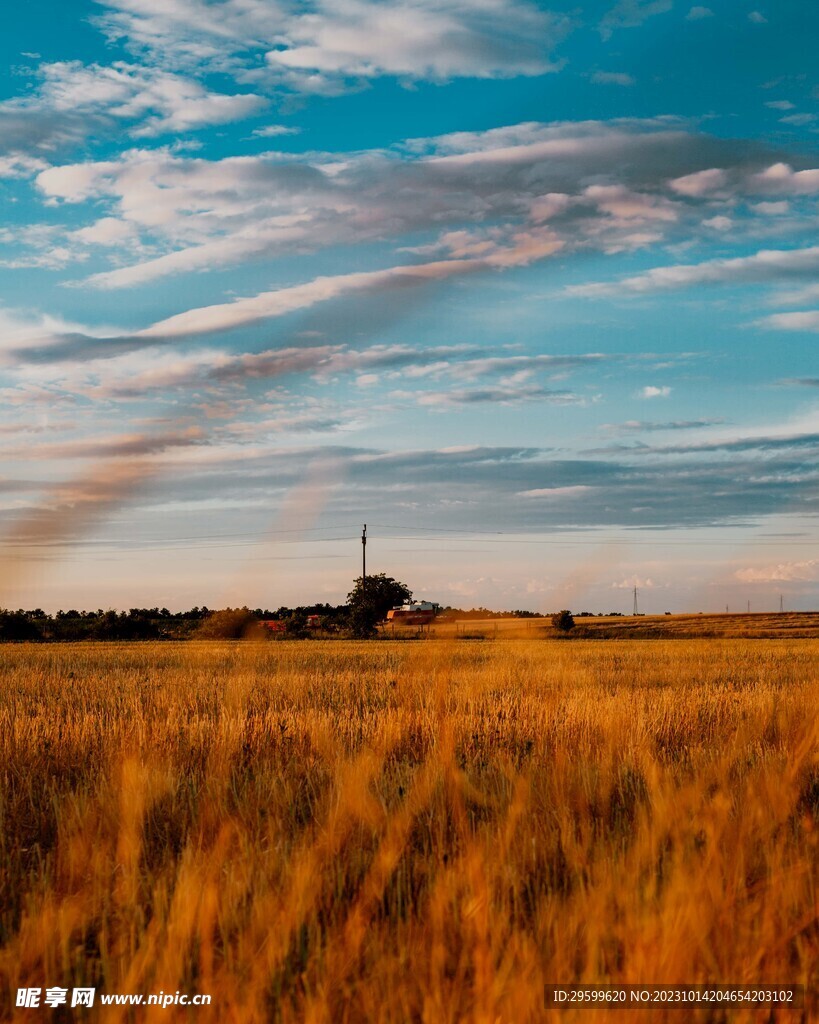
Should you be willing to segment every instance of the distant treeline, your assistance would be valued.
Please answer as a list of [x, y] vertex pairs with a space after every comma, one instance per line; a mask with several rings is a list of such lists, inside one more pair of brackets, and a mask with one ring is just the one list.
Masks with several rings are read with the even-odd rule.
[[[281, 624], [275, 634], [291, 637], [334, 634], [343, 636], [354, 630], [350, 606], [319, 603], [307, 606], [281, 607], [275, 610], [243, 607], [212, 610], [205, 606], [174, 613], [165, 608], [133, 608], [128, 611], [102, 610], [91, 611], [71, 609], [50, 615], [41, 609], [27, 610], [0, 610], [0, 642], [22, 641], [143, 640], [180, 640], [198, 638], [231, 638], [276, 635], [263, 626], [264, 621]], [[543, 618], [542, 613], [520, 610], [498, 612], [484, 608], [462, 609], [447, 607], [441, 610], [441, 620], [524, 618]], [[579, 613], [578, 617], [586, 617], [591, 613]]]
[[133, 608], [128, 611], [102, 610], [91, 611], [71, 609], [50, 615], [41, 609], [27, 610], [0, 610], [0, 642], [16, 641], [138, 640], [189, 639], [198, 636], [231, 637], [248, 635], [264, 621], [282, 622], [286, 634], [294, 636], [307, 634], [308, 616], [318, 615], [321, 628], [328, 631], [341, 631], [346, 627], [349, 611], [347, 605], [316, 604], [294, 608], [282, 607], [277, 610], [240, 608], [214, 611], [205, 606], [174, 613], [165, 608]]
[[545, 616], [541, 613], [527, 610], [497, 611], [488, 609], [482, 606], [477, 608], [462, 609], [449, 606], [441, 609], [441, 618], [455, 620], [484, 619], [527, 618], [541, 618]]

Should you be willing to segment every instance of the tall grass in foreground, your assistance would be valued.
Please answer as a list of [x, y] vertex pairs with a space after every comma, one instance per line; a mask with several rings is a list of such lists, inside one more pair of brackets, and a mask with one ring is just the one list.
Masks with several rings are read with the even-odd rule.
[[[333, 643], [23, 646], [0, 649], [0, 769], [2, 773], [0, 1015], [9, 1014], [18, 985], [96, 985], [101, 992], [203, 992], [213, 994], [211, 1010], [98, 1008], [75, 1012], [90, 1020], [489, 1022], [624, 1020], [629, 1013], [544, 1011], [543, 987], [546, 982], [819, 983], [817, 643], [804, 641], [536, 642]], [[801, 1015], [706, 1010], [633, 1013], [639, 1021], [796, 1020]], [[18, 1011], [20, 1019], [70, 1019], [47, 1009]]]

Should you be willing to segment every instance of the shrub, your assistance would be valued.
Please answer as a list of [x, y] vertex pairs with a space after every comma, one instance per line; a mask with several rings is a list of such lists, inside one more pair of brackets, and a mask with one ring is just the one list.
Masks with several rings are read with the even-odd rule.
[[239, 639], [259, 634], [259, 626], [258, 621], [252, 612], [246, 607], [233, 609], [228, 608], [210, 613], [204, 621], [197, 632], [198, 637], [208, 639]]
[[575, 626], [575, 621], [571, 611], [564, 609], [552, 616], [551, 621], [554, 628], [560, 632], [567, 633], [571, 631]]

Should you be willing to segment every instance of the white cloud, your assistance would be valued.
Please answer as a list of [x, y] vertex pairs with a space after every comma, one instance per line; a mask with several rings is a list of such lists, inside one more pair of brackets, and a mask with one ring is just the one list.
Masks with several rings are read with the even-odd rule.
[[641, 397], [646, 398], [668, 397], [671, 393], [671, 387], [667, 386], [646, 386], [642, 388], [640, 393]]
[[596, 84], [601, 84], [606, 85], [611, 84], [623, 86], [630, 86], [635, 84], [635, 79], [632, 75], [622, 72], [616, 72], [598, 71], [592, 74], [591, 81]]
[[[819, 310], [812, 310], [808, 311], [790, 312], [771, 315], [756, 322], [760, 326], [772, 329], [791, 331], [819, 332]], [[817, 289], [817, 298], [819, 298], [819, 289]]]
[[562, 500], [585, 496], [591, 492], [599, 489], [589, 485], [572, 485], [570, 486], [564, 486], [545, 488], [538, 488], [517, 492], [517, 497], [544, 500]]
[[667, 586], [667, 584], [659, 584], [649, 577], [640, 577], [636, 575], [611, 584], [611, 589], [622, 589], [633, 590], [635, 586], [639, 590], [646, 589], [654, 589]]
[[786, 562], [759, 568], [750, 568], [739, 570], [735, 573], [736, 578], [744, 582], [761, 583], [786, 582], [812, 582], [819, 581], [819, 559], [802, 561]]
[[819, 169], [806, 169], [799, 171], [794, 171], [792, 167], [785, 163], [778, 163], [771, 166], [751, 179], [750, 185], [755, 191], [776, 195], [810, 195], [819, 193]]
[[729, 217], [722, 215], [717, 216], [703, 220], [703, 226], [716, 231], [723, 232], [730, 230], [735, 223]]
[[708, 196], [723, 188], [727, 180], [727, 174], [722, 168], [711, 168], [678, 178], [670, 182], [671, 189], [683, 195], [694, 197]]
[[596, 204], [601, 211], [621, 220], [658, 221], [672, 222], [678, 219], [679, 209], [672, 201], [660, 196], [635, 192], [621, 185], [594, 185], [586, 188], [582, 195]]
[[781, 123], [802, 127], [813, 124], [817, 119], [817, 115], [813, 113], [803, 112], [802, 113], [790, 114], [779, 119]]
[[[103, 0], [109, 12], [97, 21], [110, 37], [122, 40], [135, 51], [147, 51], [176, 65], [216, 69], [304, 92], [333, 94], [358, 80], [387, 75], [407, 79], [444, 80], [455, 77], [506, 77], [541, 74], [556, 67], [547, 54], [566, 31], [568, 19], [548, 13], [523, 0], [463, 0], [455, 5], [445, 0], [383, 4], [369, 0], [347, 0], [343, 3], [248, 0], [224, 0], [217, 4], [194, 0]], [[258, 53], [266, 55], [266, 69], [259, 69]]]
[[297, 127], [277, 124], [256, 128], [252, 133], [253, 136], [265, 138], [287, 136], [299, 134], [301, 129]]
[[36, 117], [48, 116], [74, 118], [85, 117], [86, 132], [94, 127], [93, 117], [129, 123], [132, 136], [153, 136], [165, 133], [179, 133], [243, 119], [265, 108], [267, 100], [253, 93], [225, 94], [210, 91], [194, 80], [175, 73], [119, 61], [109, 65], [85, 65], [77, 60], [40, 65], [38, 72], [42, 82], [32, 95], [0, 104], [0, 114]]
[[526, 30], [541, 36], [551, 20], [528, 4], [511, 2], [495, 5], [463, 3], [460, 11], [445, 3], [426, 3], [421, 9], [409, 3], [383, 4], [349, 0], [345, 5], [325, 5], [321, 12], [293, 18], [288, 27], [288, 46], [269, 51], [266, 58], [272, 67], [324, 75], [369, 78], [384, 75], [443, 80], [457, 76], [491, 77], [540, 74], [554, 68], [527, 36]]
[[614, 7], [610, 9], [601, 21], [600, 30], [604, 38], [609, 38], [614, 30], [620, 28], [631, 28], [639, 26], [650, 17], [669, 12], [673, 6], [673, 0], [618, 0]]
[[108, 246], [119, 245], [132, 239], [135, 233], [133, 224], [111, 217], [100, 219], [90, 226], [76, 230], [71, 236], [83, 244]]
[[756, 24], [767, 24], [768, 20], [763, 14], [758, 11], [753, 11], [748, 14], [748, 20]]
[[765, 216], [781, 216], [787, 214], [790, 210], [790, 203], [786, 200], [781, 200], [777, 201], [763, 201], [753, 204], [754, 211]]
[[156, 135], [165, 132], [183, 132], [209, 125], [220, 124], [242, 119], [262, 109], [267, 104], [263, 97], [252, 94], [226, 95], [209, 91], [197, 82], [179, 75], [121, 62], [108, 66], [95, 65], [84, 66], [77, 61], [43, 65], [41, 72], [45, 77], [41, 92], [42, 101], [55, 110], [97, 109], [115, 118], [139, 122], [132, 130], [133, 135]]
[[30, 177], [45, 169], [48, 165], [44, 160], [24, 154], [12, 154], [0, 157], [0, 179], [8, 179]]
[[714, 12], [710, 8], [702, 6], [692, 6], [686, 16], [686, 20], [692, 21], [706, 19], [714, 16]]

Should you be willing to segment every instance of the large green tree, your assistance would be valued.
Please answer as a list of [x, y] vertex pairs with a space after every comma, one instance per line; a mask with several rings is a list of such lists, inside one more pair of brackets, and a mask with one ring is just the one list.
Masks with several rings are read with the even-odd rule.
[[390, 609], [412, 600], [412, 592], [405, 584], [382, 573], [356, 578], [353, 589], [347, 599], [351, 632], [357, 637], [369, 637], [375, 633], [376, 624], [384, 619]]

